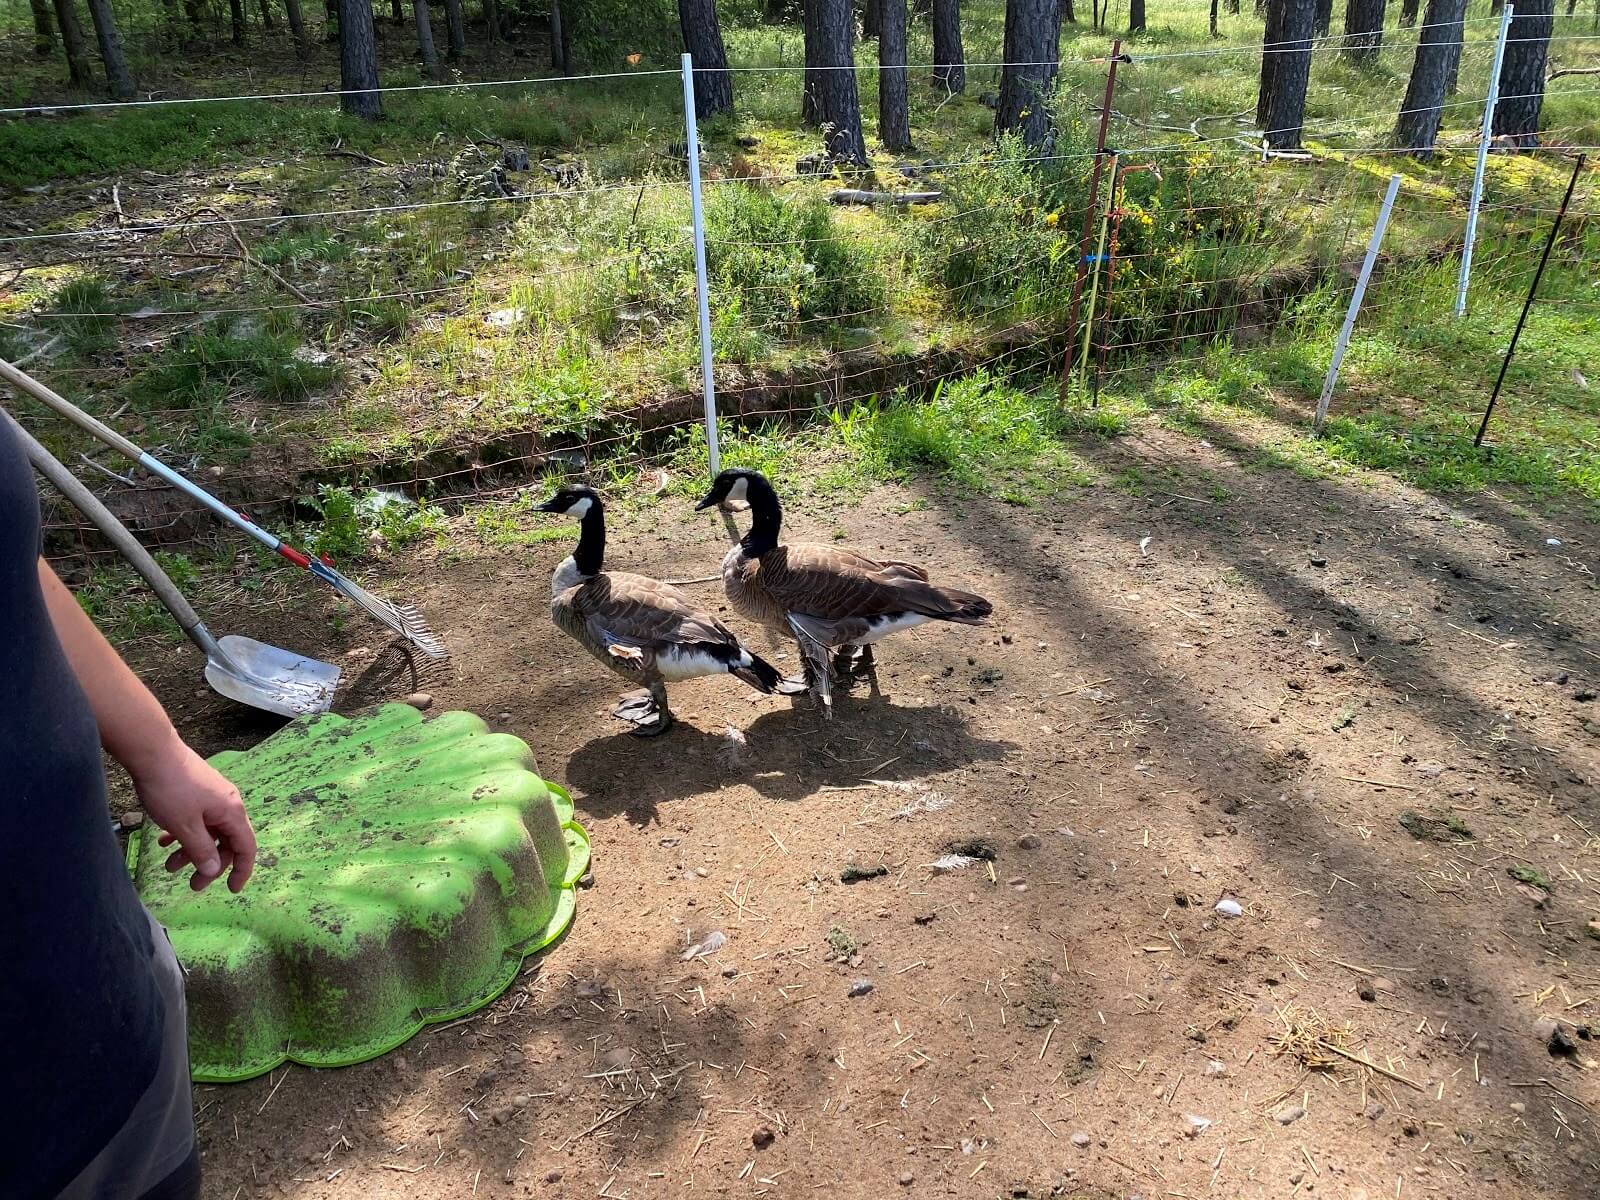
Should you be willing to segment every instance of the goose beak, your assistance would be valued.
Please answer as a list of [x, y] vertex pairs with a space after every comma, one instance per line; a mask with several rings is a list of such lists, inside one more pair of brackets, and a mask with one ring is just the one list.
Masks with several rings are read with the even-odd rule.
[[554, 500], [550, 500], [533, 507], [533, 511], [548, 513], [556, 513], [564, 511], [560, 506], [559, 508]]
[[715, 506], [718, 502], [714, 495], [708, 495], [699, 501], [695, 506], [695, 511], [702, 511], [708, 508]]

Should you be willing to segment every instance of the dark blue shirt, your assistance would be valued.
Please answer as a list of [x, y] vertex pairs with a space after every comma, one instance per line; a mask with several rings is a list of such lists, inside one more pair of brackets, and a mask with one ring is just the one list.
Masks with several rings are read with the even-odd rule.
[[119, 1129], [156, 1073], [164, 1008], [151, 969], [152, 937], [110, 826], [97, 724], [49, 620], [37, 574], [41, 522], [33, 475], [12, 429], [0, 419], [0, 794], [0, 1025], [8, 1034], [0, 1061], [0, 1197], [12, 1200], [52, 1197], [78, 1174]]

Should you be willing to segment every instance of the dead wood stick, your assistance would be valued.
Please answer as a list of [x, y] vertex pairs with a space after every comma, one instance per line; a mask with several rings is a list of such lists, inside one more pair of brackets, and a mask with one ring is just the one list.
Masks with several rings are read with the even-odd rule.
[[587, 1136], [631, 1111], [644, 1102], [642, 1100], [632, 1102], [623, 1108], [601, 1119], [579, 1133], [571, 1137], [563, 1144], [563, 1148]]
[[1316, 1042], [1318, 1047], [1353, 1061], [1387, 1077], [1420, 1091], [1426, 1091], [1425, 1086], [1398, 1073], [1381, 1066], [1362, 1056], [1319, 1038]]

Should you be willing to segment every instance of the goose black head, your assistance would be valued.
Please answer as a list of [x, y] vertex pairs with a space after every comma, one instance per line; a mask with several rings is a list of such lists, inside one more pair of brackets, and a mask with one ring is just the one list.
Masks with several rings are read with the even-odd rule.
[[601, 508], [600, 496], [591, 488], [584, 485], [574, 485], [561, 487], [549, 500], [535, 507], [535, 511], [567, 515], [581, 520], [592, 511]]
[[758, 497], [770, 497], [775, 501], [776, 495], [769, 481], [758, 471], [740, 468], [721, 471], [713, 481], [710, 491], [696, 506], [697, 512], [717, 505], [730, 508], [748, 504], [753, 508]]

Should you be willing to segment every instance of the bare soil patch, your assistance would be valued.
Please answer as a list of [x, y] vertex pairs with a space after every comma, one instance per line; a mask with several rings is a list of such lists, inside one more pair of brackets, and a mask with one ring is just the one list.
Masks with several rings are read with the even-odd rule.
[[[921, 629], [879, 649], [881, 697], [858, 689], [828, 726], [813, 711], [718, 680], [674, 689], [678, 727], [660, 740], [634, 740], [604, 715], [619, 688], [549, 623], [546, 580], [567, 545], [425, 553], [396, 563], [386, 587], [417, 602], [456, 651], [449, 674], [423, 682], [438, 708], [469, 708], [530, 741], [546, 774], [572, 788], [596, 853], [573, 930], [492, 1007], [356, 1069], [282, 1072], [246, 1085], [197, 1089], [209, 1196], [363, 1197], [777, 1195], [1380, 1197], [1431, 1194], [1578, 1200], [1597, 1191], [1600, 1034], [1600, 728], [1596, 528], [1579, 517], [1543, 518], [1502, 497], [1446, 502], [1365, 474], [1335, 481], [1254, 469], [1248, 429], [1191, 438], [1152, 429], [1085, 451], [1102, 474], [1145, 483], [1074, 491], [1031, 510], [921, 487], [881, 487], [862, 501], [791, 495], [789, 534], [913, 558], [996, 602], [990, 629]], [[612, 524], [611, 561], [671, 579], [712, 573], [725, 545], [721, 524], [669, 502]], [[347, 704], [413, 690], [363, 623], [318, 638], [320, 600], [251, 629], [369, 673]], [[259, 738], [262, 728], [196, 689], [193, 664], [165, 651], [148, 657], [187, 732], [209, 751]], [[1417, 839], [1401, 824], [1404, 813], [1457, 818], [1469, 835]], [[930, 865], [975, 838], [995, 852], [956, 870]], [[723, 949], [684, 959], [713, 930], [727, 935]], [[1540, 871], [1548, 892], [1507, 872]], [[889, 871], [843, 884], [842, 870]]]

